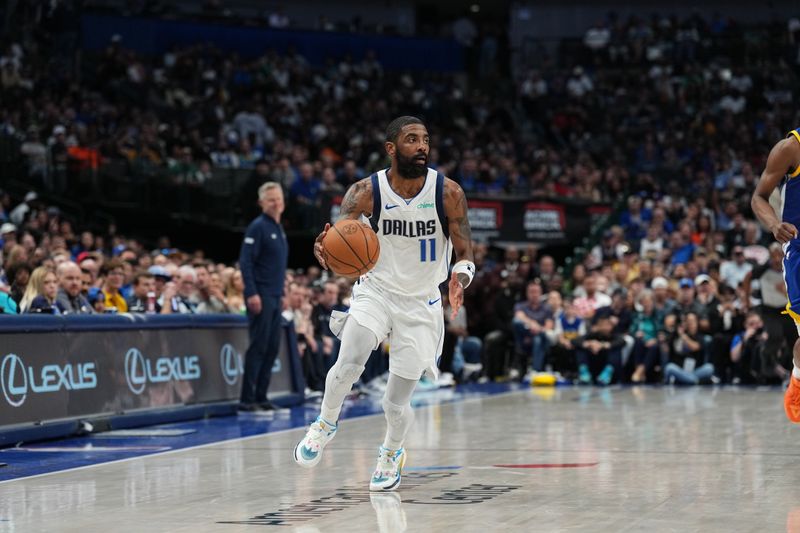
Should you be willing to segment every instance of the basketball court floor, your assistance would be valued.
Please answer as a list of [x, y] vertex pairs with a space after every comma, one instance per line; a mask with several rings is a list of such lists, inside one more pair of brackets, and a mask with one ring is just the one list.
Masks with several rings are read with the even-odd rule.
[[120, 531], [230, 532], [247, 531], [342, 532], [531, 531], [673, 531], [800, 532], [800, 429], [784, 420], [780, 389], [635, 387], [534, 389], [520, 386], [485, 385], [416, 394], [417, 418], [407, 443], [408, 459], [401, 488], [395, 493], [370, 494], [367, 487], [384, 427], [378, 399], [349, 402], [338, 432], [317, 468], [305, 471], [293, 463], [291, 450], [317, 412], [314, 405], [272, 415], [245, 415], [148, 428], [155, 433], [103, 434], [0, 451], [0, 461], [10, 465], [0, 470], [0, 532], [57, 531], [95, 532]]

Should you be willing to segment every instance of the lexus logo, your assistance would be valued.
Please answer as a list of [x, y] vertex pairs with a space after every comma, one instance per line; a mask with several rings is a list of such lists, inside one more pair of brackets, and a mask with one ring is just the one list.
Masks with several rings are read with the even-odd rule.
[[234, 385], [238, 382], [239, 376], [243, 374], [243, 364], [241, 354], [239, 354], [231, 344], [227, 343], [222, 346], [220, 353], [220, 365], [223, 378], [228, 385]]
[[10, 406], [18, 407], [24, 403], [26, 399], [28, 390], [28, 379], [24, 365], [20, 357], [15, 354], [7, 354], [0, 365], [0, 377], [3, 393]]
[[137, 395], [141, 394], [145, 387], [146, 383], [146, 370], [144, 356], [137, 348], [130, 348], [126, 354], [125, 359], [125, 371], [127, 383], [131, 391]]

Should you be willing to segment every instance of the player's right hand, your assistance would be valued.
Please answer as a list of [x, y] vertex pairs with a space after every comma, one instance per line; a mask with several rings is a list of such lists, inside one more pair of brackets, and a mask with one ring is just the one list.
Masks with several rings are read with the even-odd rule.
[[772, 232], [776, 240], [782, 244], [787, 242], [798, 237], [798, 231], [796, 227], [792, 224], [787, 222], [782, 222], [772, 227]]
[[325, 259], [324, 248], [322, 243], [327, 233], [331, 226], [330, 223], [326, 223], [326, 224], [323, 230], [317, 237], [314, 244], [314, 254], [320, 264], [327, 271], [328, 267]]

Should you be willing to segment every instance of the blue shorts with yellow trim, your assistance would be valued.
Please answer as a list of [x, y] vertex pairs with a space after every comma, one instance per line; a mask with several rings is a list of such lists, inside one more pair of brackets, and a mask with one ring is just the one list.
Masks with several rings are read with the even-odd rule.
[[783, 275], [787, 291], [787, 296], [788, 300], [784, 314], [789, 314], [794, 320], [800, 332], [800, 242], [796, 239], [783, 245], [784, 252], [783, 267]]

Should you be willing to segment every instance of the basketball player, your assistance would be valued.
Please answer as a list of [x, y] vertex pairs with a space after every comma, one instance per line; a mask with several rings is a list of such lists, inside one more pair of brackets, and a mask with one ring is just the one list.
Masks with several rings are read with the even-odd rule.
[[[328, 373], [320, 415], [294, 450], [295, 461], [303, 467], [314, 467], [320, 460], [323, 449], [334, 436], [343, 401], [360, 375], [371, 352], [388, 336], [390, 345], [390, 374], [382, 404], [387, 422], [387, 431], [370, 484], [370, 490], [391, 491], [399, 486], [406, 454], [402, 444], [415, 417], [409, 401], [423, 371], [437, 377], [437, 361], [442, 349], [444, 325], [439, 284], [446, 280], [453, 250], [457, 259], [449, 283], [449, 296], [454, 315], [463, 303], [463, 290], [470, 284], [475, 272], [465, 194], [458, 184], [426, 166], [430, 147], [427, 129], [419, 119], [405, 115], [394, 120], [387, 127], [385, 148], [391, 159], [391, 167], [359, 181], [349, 188], [342, 202], [340, 218], [367, 220], [378, 235], [381, 253], [375, 267], [359, 279], [354, 287], [350, 311], [332, 316], [330, 329], [341, 338], [341, 347], [338, 360]], [[316, 240], [314, 252], [321, 265], [327, 268], [321, 243], [331, 224], [327, 224]]]
[[[800, 244], [797, 228], [800, 224], [800, 154], [800, 128], [792, 131], [774, 146], [769, 154], [765, 170], [762, 174], [752, 198], [751, 205], [754, 212], [763, 225], [772, 232], [776, 240], [782, 244], [784, 253], [783, 272], [788, 298], [785, 313], [791, 315], [800, 332]], [[800, 338], [793, 347], [793, 371], [784, 399], [785, 412], [790, 421], [800, 424]], [[779, 216], [769, 203], [769, 196], [779, 186], [782, 203]]]

